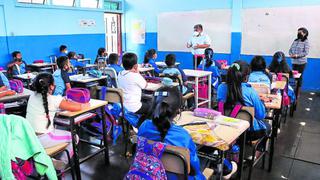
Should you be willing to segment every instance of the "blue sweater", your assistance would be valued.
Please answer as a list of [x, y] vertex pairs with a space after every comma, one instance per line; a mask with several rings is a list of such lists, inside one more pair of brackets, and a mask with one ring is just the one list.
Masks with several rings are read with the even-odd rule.
[[248, 82], [257, 83], [263, 83], [269, 86], [270, 87], [271, 87], [271, 83], [270, 79], [264, 72], [260, 71], [253, 71], [249, 76]]
[[148, 65], [149, 64], [154, 68], [154, 72], [158, 74], [162, 72], [161, 71], [156, 64], [154, 59], [149, 59]]
[[[266, 112], [265, 107], [263, 103], [260, 99], [256, 91], [252, 88], [250, 84], [246, 83], [242, 83], [242, 92], [244, 103], [245, 106], [254, 107], [254, 110], [255, 118], [253, 122], [253, 127], [251, 127], [251, 130], [256, 131], [262, 130], [266, 128], [264, 120]], [[224, 82], [218, 87], [217, 94], [217, 102], [221, 101], [226, 102], [227, 94], [227, 86]]]
[[117, 64], [110, 64], [108, 65], [111, 69], [112, 68], [117, 72], [115, 73], [120, 74], [118, 73], [124, 70], [124, 68], [123, 67]]

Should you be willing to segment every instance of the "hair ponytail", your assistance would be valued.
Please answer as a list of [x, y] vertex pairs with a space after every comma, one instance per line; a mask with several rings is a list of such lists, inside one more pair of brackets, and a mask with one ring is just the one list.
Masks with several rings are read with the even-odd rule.
[[49, 115], [48, 100], [47, 95], [48, 97], [48, 88], [47, 88], [44, 86], [42, 86], [42, 90], [41, 92], [43, 103], [43, 105], [45, 110], [46, 116], [48, 120], [47, 124], [47, 128], [49, 128], [51, 124], [50, 116]]
[[144, 62], [142, 63], [146, 64], [150, 62], [148, 61], [153, 58], [153, 57], [156, 53], [156, 50], [154, 49], [150, 49], [146, 51], [144, 58]]
[[152, 122], [154, 123], [157, 128], [157, 129], [160, 133], [161, 139], [161, 141], [163, 141], [168, 132], [168, 131], [171, 126], [170, 120], [168, 115], [171, 114], [171, 111], [168, 104], [164, 102], [160, 102], [162, 103], [157, 104], [155, 109], [153, 118]]

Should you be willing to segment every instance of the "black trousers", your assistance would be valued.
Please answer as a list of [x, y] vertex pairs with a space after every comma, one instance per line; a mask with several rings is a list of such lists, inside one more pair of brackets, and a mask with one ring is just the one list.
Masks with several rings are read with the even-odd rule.
[[197, 63], [195, 67], [195, 57], [196, 58], [193, 54], [193, 65], [194, 69], [198, 69], [197, 68], [201, 62], [202, 61], [202, 57], [197, 57], [197, 62], [196, 63]]
[[293, 64], [293, 70], [297, 70], [300, 74], [301, 72], [301, 77], [299, 78], [297, 86], [300, 87], [302, 86], [302, 79], [305, 68], [307, 63], [303, 64]]

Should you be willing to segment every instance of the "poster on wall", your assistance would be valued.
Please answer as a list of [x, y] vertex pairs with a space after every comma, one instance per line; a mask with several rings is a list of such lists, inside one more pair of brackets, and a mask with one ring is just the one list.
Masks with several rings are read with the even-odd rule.
[[141, 20], [134, 20], [132, 23], [131, 33], [132, 35], [132, 42], [136, 44], [145, 44], [145, 21]]

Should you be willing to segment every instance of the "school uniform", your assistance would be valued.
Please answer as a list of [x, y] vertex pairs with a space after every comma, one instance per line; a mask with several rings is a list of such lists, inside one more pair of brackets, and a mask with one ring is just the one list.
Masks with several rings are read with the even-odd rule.
[[[221, 76], [220, 77], [219, 67], [215, 65], [220, 64], [214, 61], [213, 62], [211, 66], [207, 67], [205, 66], [206, 62], [206, 60], [203, 60], [198, 67], [198, 69], [203, 69], [201, 70], [212, 72], [211, 79], [212, 77], [212, 86], [216, 89], [218, 86], [220, 82]], [[221, 64], [220, 67], [221, 69]]]
[[76, 59], [70, 59], [70, 64], [74, 67], [85, 67], [85, 64], [81, 62], [77, 62], [79, 61]]
[[271, 82], [269, 76], [264, 73], [265, 72], [259, 71], [252, 71], [254, 72], [250, 73], [248, 80], [248, 82], [257, 83], [263, 83], [269, 86], [270, 88], [271, 86]]
[[106, 64], [107, 64], [108, 60], [109, 59], [105, 56], [99, 56], [99, 54], [96, 58], [94, 63], [97, 64], [98, 62], [102, 62]]
[[[181, 74], [178, 68], [172, 67], [168, 68], [167, 68], [163, 70], [163, 74], [176, 75], [181, 75]], [[182, 91], [183, 95], [187, 93], [188, 89], [188, 88], [183, 85], [182, 88], [183, 90]]]
[[[200, 169], [200, 161], [197, 155], [196, 146], [191, 137], [187, 131], [181, 127], [173, 124], [171, 124], [171, 126], [168, 131], [167, 135], [165, 137], [163, 142], [168, 144], [170, 145], [177, 146], [189, 149], [190, 153], [190, 162], [191, 166], [195, 171], [196, 175], [194, 177], [190, 176], [189, 175], [189, 179], [205, 179], [205, 178]], [[161, 139], [160, 133], [157, 129], [157, 127], [153, 124], [151, 120], [147, 120], [143, 122], [139, 128], [138, 132], [138, 136], [141, 136], [154, 141], [160, 141]], [[167, 174], [169, 175], [168, 179], [171, 179], [171, 176], [175, 179], [173, 175], [171, 175]]]
[[13, 68], [12, 66], [12, 75], [16, 75], [25, 74], [27, 70], [26, 71], [26, 66], [27, 66], [25, 61], [21, 61], [23, 62], [19, 65], [18, 64], [14, 64]]
[[[211, 41], [210, 37], [206, 34], [205, 35], [202, 31], [199, 36], [193, 36], [189, 39], [188, 44], [191, 44], [192, 46], [193, 47], [200, 44], [204, 44], [211, 45]], [[191, 48], [191, 53], [193, 54], [193, 64], [195, 60], [195, 56], [194, 55], [203, 55], [205, 50], [205, 48], [199, 48], [197, 49]], [[197, 67], [199, 64], [201, 60], [202, 59], [197, 59], [197, 64], [194, 64], [194, 67]]]
[[150, 64], [154, 69], [154, 72], [157, 74], [161, 73], [161, 71], [155, 62], [155, 60], [153, 59], [149, 59], [149, 62], [146, 64]]
[[123, 67], [117, 64], [110, 64], [107, 66], [115, 70], [118, 75], [119, 73], [120, 72], [124, 70], [124, 68]]
[[10, 88], [10, 86], [8, 78], [1, 72], [0, 73], [0, 87], [5, 86], [8, 88]]
[[70, 83], [70, 79], [67, 71], [61, 70], [62, 69], [57, 69], [54, 73], [53, 75], [55, 84], [56, 85], [55, 88], [53, 95], [61, 95], [61, 96], [65, 95], [66, 87], [66, 83]]
[[67, 56], [67, 53], [63, 52], [59, 52], [57, 55], [57, 59], [58, 58], [62, 56]]
[[139, 74], [141, 73], [136, 73], [125, 70], [119, 73], [118, 78], [118, 82], [119, 88], [123, 89], [124, 95], [124, 106], [128, 111], [133, 112], [138, 114], [142, 114], [147, 113], [151, 105], [146, 103], [142, 104], [142, 89], [145, 89], [147, 85], [147, 81]]
[[[252, 88], [250, 84], [246, 83], [242, 83], [242, 94], [244, 102], [244, 106], [254, 107], [254, 118], [253, 125], [254, 126], [250, 127], [250, 131], [256, 132], [258, 137], [261, 133], [265, 133], [266, 131], [270, 131], [270, 125], [266, 122], [264, 120], [266, 112], [265, 107], [263, 103], [260, 99], [256, 91]], [[227, 96], [227, 84], [223, 83], [219, 85], [217, 92], [217, 102], [221, 101], [226, 102]]]

